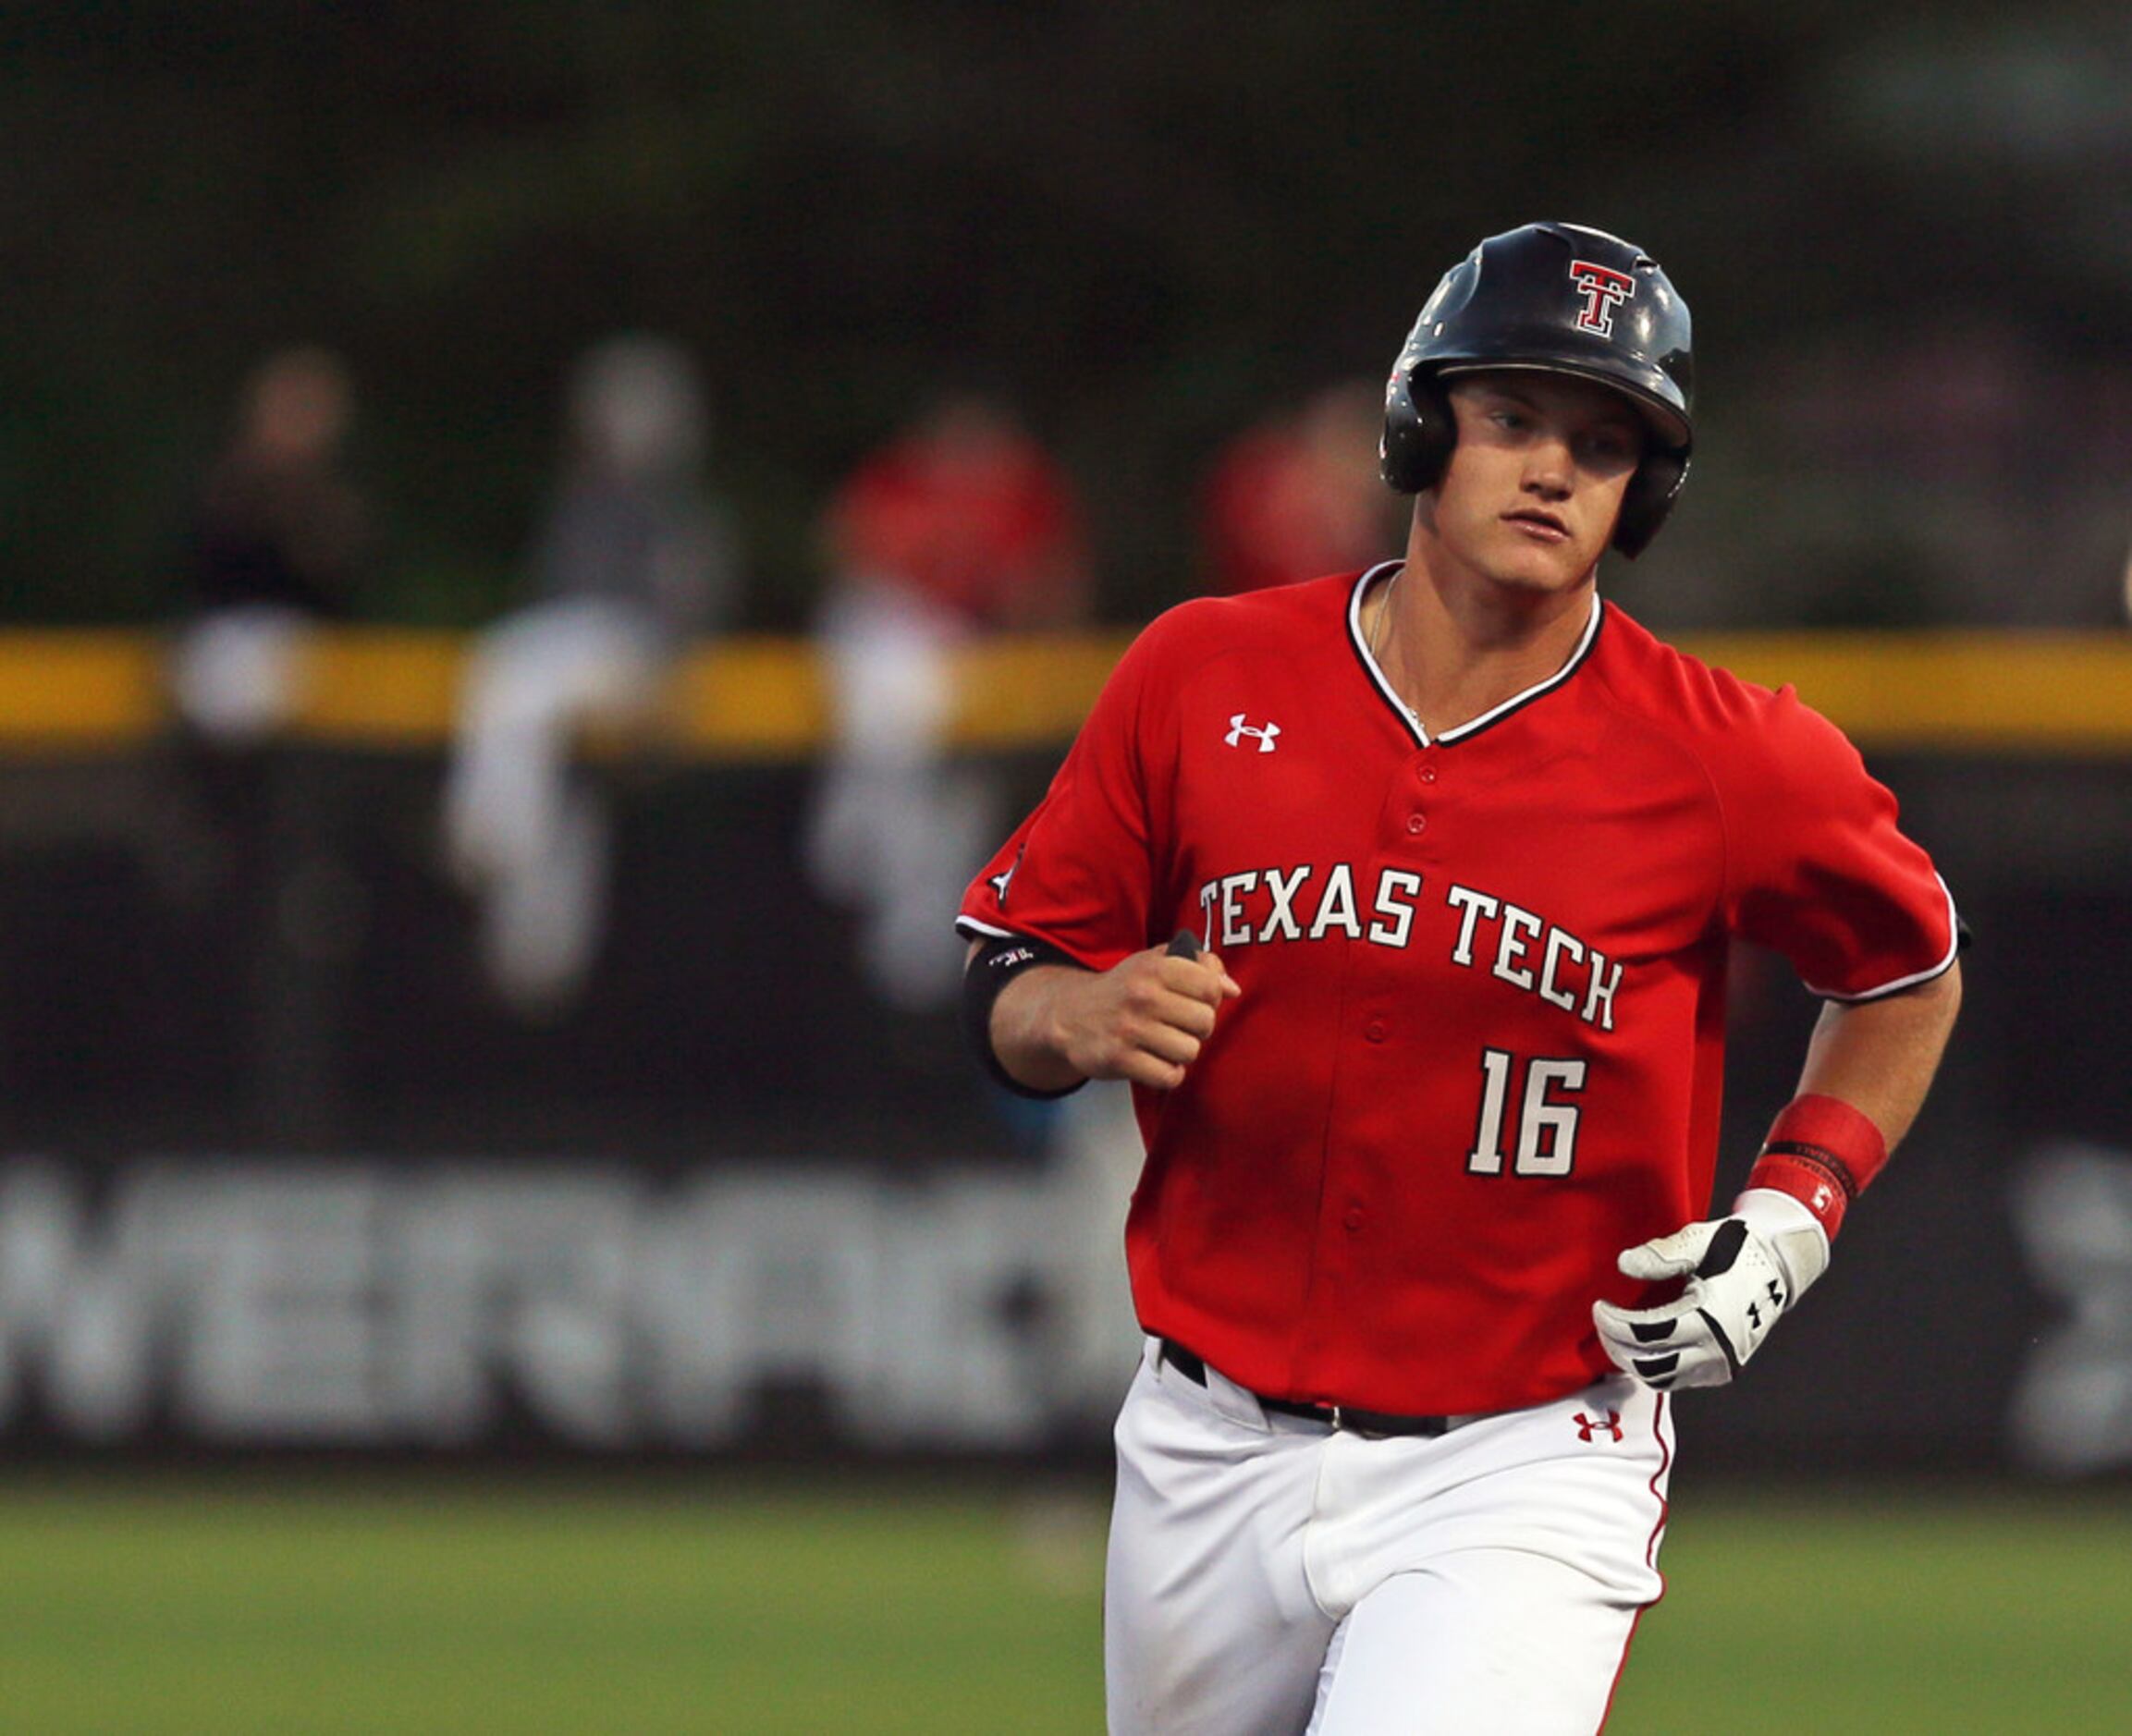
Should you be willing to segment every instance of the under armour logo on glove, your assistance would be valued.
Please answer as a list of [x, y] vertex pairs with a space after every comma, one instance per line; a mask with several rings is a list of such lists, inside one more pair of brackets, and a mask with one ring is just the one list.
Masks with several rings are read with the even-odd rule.
[[1225, 738], [1226, 744], [1236, 748], [1244, 738], [1256, 740], [1259, 753], [1267, 753], [1275, 751], [1277, 738], [1281, 734], [1281, 726], [1270, 721], [1262, 727], [1250, 726], [1246, 721], [1248, 714], [1239, 713], [1232, 715], [1230, 728]]
[[1674, 1234], [1626, 1250], [1616, 1263], [1624, 1276], [1648, 1282], [1685, 1278], [1680, 1296], [1672, 1302], [1643, 1310], [1626, 1310], [1602, 1301], [1593, 1305], [1593, 1319], [1604, 1350], [1618, 1367], [1654, 1388], [1726, 1385], [1759, 1347], [1787, 1308], [1827, 1267], [1827, 1234], [1801, 1203], [1775, 1190], [1755, 1189], [1742, 1194], [1731, 1217], [1688, 1225]]

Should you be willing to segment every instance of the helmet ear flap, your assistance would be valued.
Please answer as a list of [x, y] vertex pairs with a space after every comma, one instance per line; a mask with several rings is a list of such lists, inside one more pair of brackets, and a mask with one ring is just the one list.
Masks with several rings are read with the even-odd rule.
[[1611, 542], [1626, 556], [1633, 559], [1648, 544], [1666, 519], [1685, 482], [1689, 461], [1685, 454], [1655, 449], [1645, 456], [1625, 489]]
[[1380, 471], [1384, 481], [1396, 492], [1411, 495], [1426, 492], [1440, 481], [1456, 442], [1456, 424], [1448, 397], [1435, 377], [1415, 367], [1395, 371], [1388, 389], [1385, 425], [1380, 446]]

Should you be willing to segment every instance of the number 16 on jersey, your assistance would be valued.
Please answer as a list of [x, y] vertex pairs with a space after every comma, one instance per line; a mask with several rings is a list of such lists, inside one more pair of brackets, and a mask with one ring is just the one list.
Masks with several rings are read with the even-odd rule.
[[1484, 1048], [1480, 1062], [1483, 1082], [1474, 1143], [1466, 1160], [1469, 1173], [1497, 1175], [1505, 1172], [1506, 1119], [1514, 1091], [1519, 1105], [1515, 1119], [1515, 1153], [1509, 1162], [1510, 1173], [1520, 1176], [1560, 1177], [1572, 1173], [1580, 1105], [1562, 1099], [1582, 1090], [1588, 1064], [1583, 1059], [1534, 1057], [1524, 1062], [1519, 1085], [1520, 1057], [1501, 1049]]

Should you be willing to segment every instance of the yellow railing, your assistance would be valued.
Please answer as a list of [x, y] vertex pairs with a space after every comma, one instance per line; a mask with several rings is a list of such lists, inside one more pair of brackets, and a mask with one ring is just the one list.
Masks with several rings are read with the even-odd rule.
[[[1788, 680], [1864, 747], [1888, 750], [2094, 755], [2132, 754], [2132, 633], [1938, 631], [1681, 635], [1683, 647], [1746, 679], [1773, 686]], [[0, 753], [17, 757], [123, 752], [169, 727], [163, 642], [151, 633], [113, 630], [25, 630], [0, 633]], [[450, 732], [466, 637], [447, 632], [361, 629], [323, 634], [305, 654], [302, 703], [290, 735], [312, 743], [400, 750], [435, 749]], [[670, 691], [670, 735], [679, 751], [707, 761], [762, 762], [804, 758], [819, 745], [827, 715], [824, 686], [811, 645], [803, 639], [741, 635], [705, 646], [686, 658]], [[1071, 736], [1131, 635], [1121, 630], [999, 641], [964, 654], [957, 740], [990, 750], [1061, 743]]]

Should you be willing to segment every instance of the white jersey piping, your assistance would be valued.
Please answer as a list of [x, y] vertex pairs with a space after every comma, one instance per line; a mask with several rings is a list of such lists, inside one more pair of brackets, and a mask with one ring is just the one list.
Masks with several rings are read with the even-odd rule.
[[[1595, 591], [1587, 627], [1564, 664], [1552, 675], [1462, 724], [1436, 732], [1432, 744], [1450, 744], [1474, 734], [1566, 680], [1587, 657], [1599, 630], [1604, 604]], [[1432, 745], [1431, 736], [1391, 684], [1369, 648], [1361, 623], [1362, 603], [1374, 581], [1403, 563], [1390, 560], [1366, 570], [1359, 578], [1349, 600], [1348, 621], [1352, 644], [1375, 685], [1422, 747]]]
[[1808, 992], [1820, 998], [1848, 1004], [1874, 1000], [1896, 994], [1943, 974], [1952, 967], [1961, 949], [1963, 934], [1957, 910], [1943, 879], [1935, 873], [1935, 878], [1946, 901], [1950, 929], [1950, 943], [1947, 951], [1937, 963], [1928, 968], [1866, 990], [1847, 993], [1820, 988], [1807, 983]]

